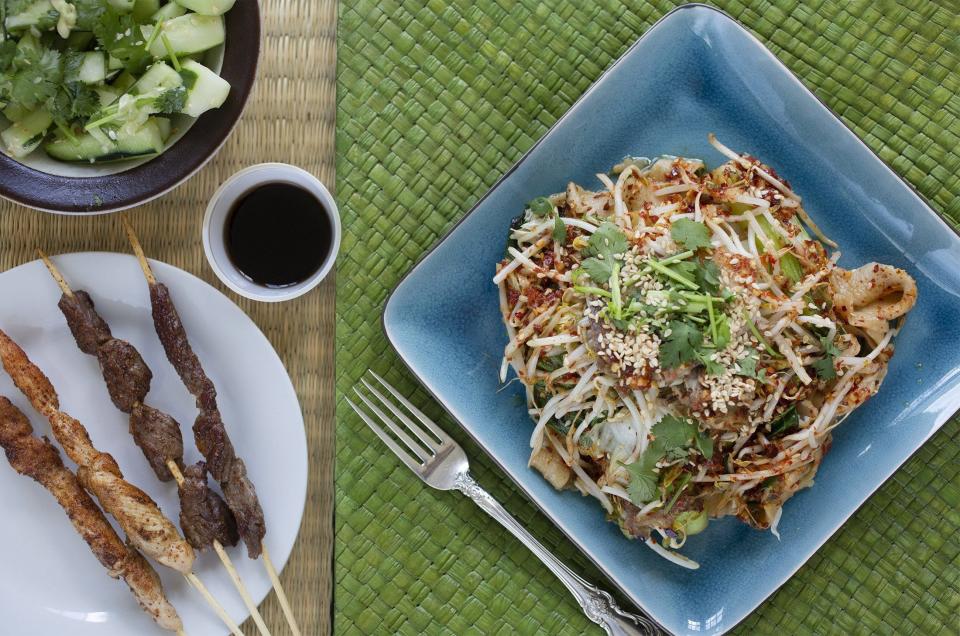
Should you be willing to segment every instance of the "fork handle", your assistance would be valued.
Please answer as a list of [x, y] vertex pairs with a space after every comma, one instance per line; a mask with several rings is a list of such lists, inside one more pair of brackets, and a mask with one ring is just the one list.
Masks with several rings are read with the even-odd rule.
[[456, 478], [454, 487], [467, 496], [492, 517], [499, 522], [537, 556], [551, 572], [555, 574], [576, 599], [589, 619], [601, 626], [611, 636], [642, 636], [648, 634], [660, 634], [659, 628], [647, 618], [628, 613], [620, 609], [610, 594], [590, 584], [572, 571], [558, 559], [536, 539], [485, 490], [476, 482], [468, 472], [462, 472]]

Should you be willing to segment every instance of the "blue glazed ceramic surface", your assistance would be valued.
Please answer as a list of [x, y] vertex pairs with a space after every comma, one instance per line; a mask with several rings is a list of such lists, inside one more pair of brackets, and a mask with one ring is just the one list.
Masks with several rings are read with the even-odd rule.
[[[678, 9], [656, 24], [583, 96], [551, 130], [405, 278], [388, 301], [383, 321], [390, 341], [413, 372], [534, 502], [638, 605], [673, 633], [721, 633], [739, 622], [791, 576], [881, 484], [960, 407], [960, 319], [960, 238], [745, 29], [717, 10], [695, 5]], [[527, 465], [532, 422], [514, 397], [523, 393], [516, 383], [501, 392], [496, 373], [507, 338], [499, 315], [496, 286], [491, 282], [496, 262], [502, 257], [509, 223], [534, 196], [561, 191], [570, 180], [599, 189], [595, 176], [625, 156], [671, 154], [703, 158], [710, 167], [725, 161], [706, 141], [711, 130], [732, 149], [750, 153], [775, 167], [804, 199], [804, 207], [841, 248], [843, 267], [876, 261], [904, 268], [917, 280], [920, 298], [896, 344], [896, 352], [881, 392], [839, 426], [813, 486], [787, 502], [780, 524], [781, 540], [729, 518], [711, 523], [707, 531], [690, 539], [682, 551], [702, 564], [695, 572], [668, 563], [639, 542], [627, 541], [594, 500], [572, 492], [557, 492]]]

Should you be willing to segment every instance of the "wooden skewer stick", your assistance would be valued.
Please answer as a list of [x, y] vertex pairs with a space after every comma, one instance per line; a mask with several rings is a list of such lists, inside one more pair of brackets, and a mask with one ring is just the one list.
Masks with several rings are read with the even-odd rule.
[[137, 236], [126, 214], [120, 214], [121, 218], [127, 237], [138, 260], [149, 285], [155, 285], [157, 281], [147, 260], [145, 254]]
[[[191, 572], [184, 575], [186, 579], [201, 595], [218, 616], [235, 636], [244, 636], [220, 604], [212, 595], [195, 573]], [[37, 252], [50, 273], [64, 294], [71, 298], [75, 295], [63, 276], [42, 249], [37, 248]], [[171, 466], [178, 484], [183, 481], [183, 477], [175, 463], [171, 460], [167, 460], [168, 465]], [[241, 594], [245, 599], [249, 597], [245, 589], [241, 589]], [[228, 566], [228, 572], [233, 571], [232, 563]], [[266, 636], [272, 636], [267, 632], [261, 631]], [[235, 572], [231, 572], [231, 577], [235, 577]], [[259, 612], [254, 615], [259, 617]], [[239, 581], [238, 577], [234, 580]]]
[[[220, 559], [255, 623], [262, 636], [272, 636], [257, 607], [241, 579], [232, 561], [223, 546], [218, 540], [214, 539], [213, 546]], [[179, 486], [183, 484], [184, 478], [177, 464], [171, 459], [166, 459], [166, 465]]]
[[293, 636], [301, 636], [301, 633], [290, 605], [278, 576], [277, 572], [272, 563], [265, 542], [261, 542], [261, 546], [263, 562], [275, 590], [282, 609], [292, 632]]
[[46, 254], [41, 248], [37, 247], [36, 250], [46, 267], [65, 295], [72, 298], [74, 295], [72, 290], [66, 282], [59, 270], [55, 267]]
[[[301, 633], [277, 573], [270, 559], [265, 543], [261, 541], [261, 549], [265, 568], [278, 598], [291, 631], [294, 636], [301, 636]], [[121, 214], [121, 219], [128, 239], [143, 271], [149, 286], [157, 283], [135, 231], [125, 214]]]
[[184, 575], [188, 582], [204, 597], [217, 613], [219, 617], [230, 630], [234, 636], [244, 636], [237, 626], [232, 620], [223, 608], [216, 600], [198, 577], [192, 572]]

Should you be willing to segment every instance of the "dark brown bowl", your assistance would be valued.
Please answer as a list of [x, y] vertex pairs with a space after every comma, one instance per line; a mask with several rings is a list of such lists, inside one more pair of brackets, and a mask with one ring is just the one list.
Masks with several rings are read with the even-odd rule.
[[225, 16], [226, 40], [221, 76], [231, 84], [230, 94], [222, 107], [205, 113], [194, 124], [174, 145], [149, 162], [112, 175], [88, 177], [68, 177], [44, 173], [28, 167], [0, 153], [0, 196], [25, 206], [45, 211], [67, 214], [96, 214], [116, 211], [142, 204], [171, 190], [189, 178], [214, 156], [232, 132], [244, 108], [254, 83], [259, 59], [261, 24], [258, 0], [240, 0]]

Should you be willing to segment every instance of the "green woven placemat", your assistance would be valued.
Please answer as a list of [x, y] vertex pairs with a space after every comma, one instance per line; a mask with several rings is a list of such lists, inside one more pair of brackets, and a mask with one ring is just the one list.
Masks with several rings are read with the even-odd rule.
[[[516, 541], [465, 498], [424, 488], [351, 413], [342, 400], [368, 366], [407, 392], [466, 447], [480, 481], [549, 546], [591, 580], [604, 579], [518, 491], [415, 384], [385, 341], [379, 319], [388, 291], [415, 262], [638, 36], [674, 5], [670, 2], [547, 2], [539, 0], [422, 1], [362, 0], [342, 3], [339, 26], [337, 172], [345, 235], [338, 274], [335, 628], [338, 634], [403, 633], [503, 634], [588, 632], [592, 627], [552, 576]], [[732, 1], [717, 3], [754, 32], [874, 149], [954, 223], [960, 222], [960, 97], [960, 26], [955, 3], [908, 2]], [[956, 633], [960, 600], [960, 427], [954, 419], [911, 459], [789, 582], [740, 626], [740, 633], [773, 634], [877, 633], [920, 634]]]

